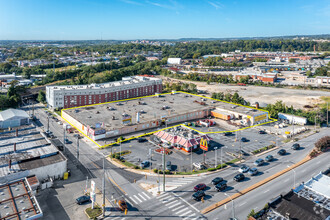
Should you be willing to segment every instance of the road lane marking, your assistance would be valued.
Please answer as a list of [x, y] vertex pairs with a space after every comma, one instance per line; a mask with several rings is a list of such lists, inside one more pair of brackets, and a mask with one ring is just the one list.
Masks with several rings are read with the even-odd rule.
[[174, 211], [175, 211], [185, 206], [186, 205], [182, 205], [177, 207], [173, 209], [171, 210]]
[[263, 192], [266, 193], [270, 191], [270, 189], [269, 189], [265, 191]]
[[175, 213], [175, 214], [179, 214], [189, 209], [188, 207], [185, 208], [180, 210]]
[[144, 192], [141, 193], [149, 199], [151, 198]]
[[191, 218], [196, 215], [196, 213], [192, 213], [192, 214], [182, 220], [186, 220]]
[[136, 204], [139, 204], [131, 197], [128, 198], [131, 200]]
[[176, 198], [172, 197], [168, 199], [162, 201], [162, 203], [167, 203], [172, 200]]
[[175, 201], [173, 202], [177, 202], [167, 207], [170, 209], [176, 206], [181, 204], [181, 202]]
[[[179, 197], [178, 198], [180, 199], [191, 207], [198, 212], [201, 212], [199, 210], [185, 200], [183, 198]], [[178, 196], [177, 194], [173, 193], [173, 195]]]
[[145, 201], [147, 201], [146, 197], [145, 199], [140, 193], [138, 195]]
[[286, 179], [285, 181], [284, 179], [284, 182], [288, 182], [289, 180], [290, 179]]
[[241, 206], [247, 203], [245, 202], [241, 203], [238, 205]]
[[119, 189], [126, 195], [128, 195], [115, 181], [111, 178], [109, 177], [107, 178]]
[[142, 200], [139, 199], [139, 196], [138, 198], [135, 194], [134, 196], [141, 204]]
[[169, 206], [174, 203], [178, 201], [175, 201], [177, 200], [173, 201], [169, 203], [165, 204], [165, 206]]
[[179, 217], [184, 216], [189, 214], [193, 211], [189, 210], [187, 210], [189, 211], [182, 214], [178, 216], [181, 216]]

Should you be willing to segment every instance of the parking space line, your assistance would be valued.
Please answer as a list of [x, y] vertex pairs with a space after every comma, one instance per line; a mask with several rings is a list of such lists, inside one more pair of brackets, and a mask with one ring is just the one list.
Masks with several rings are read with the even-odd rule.
[[173, 209], [171, 210], [174, 211], [175, 211], [185, 206], [186, 205], [182, 205]]
[[135, 194], [134, 196], [141, 204], [142, 200], [140, 200]]
[[151, 198], [144, 192], [141, 193], [149, 199]]
[[181, 216], [179, 217], [190, 214], [192, 211], [191, 210], [187, 210], [189, 211], [182, 214], [178, 216]]
[[187, 206], [186, 208], [182, 209], [175, 213], [176, 214], [182, 213], [183, 212], [189, 209]]

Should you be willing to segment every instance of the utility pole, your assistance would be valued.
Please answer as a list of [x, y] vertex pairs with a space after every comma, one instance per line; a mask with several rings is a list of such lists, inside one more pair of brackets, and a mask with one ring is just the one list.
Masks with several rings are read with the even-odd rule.
[[47, 115], [47, 134], [49, 134], [49, 115]]
[[193, 147], [191, 147], [190, 156], [191, 154], [191, 162], [190, 160], [191, 164], [191, 172], [193, 172], [193, 161], [192, 163], [193, 156], [192, 158]]
[[165, 192], [165, 146], [163, 146], [163, 192]]
[[221, 170], [222, 168], [223, 161], [222, 154], [222, 147], [220, 148], [221, 158]]
[[102, 183], [103, 195], [103, 206], [102, 204], [103, 208], [103, 219], [105, 216], [105, 157], [103, 157], [103, 179]]
[[64, 148], [63, 146], [63, 151], [65, 154], [66, 143], [66, 139], [65, 132], [66, 134], [65, 130], [66, 132], [65, 127], [67, 126], [63, 126], [63, 144]]
[[316, 131], [316, 115], [315, 117], [315, 133]]
[[329, 113], [328, 106], [329, 102], [327, 102], [327, 126], [328, 128], [328, 124], [329, 118], [328, 119]]
[[77, 159], [79, 162], [79, 134], [77, 137]]
[[241, 154], [242, 150], [242, 146], [241, 135], [241, 130], [240, 132], [240, 136], [239, 140], [240, 146], [240, 155], [241, 153], [240, 157], [240, 161], [241, 163], [242, 156], [242, 152]]

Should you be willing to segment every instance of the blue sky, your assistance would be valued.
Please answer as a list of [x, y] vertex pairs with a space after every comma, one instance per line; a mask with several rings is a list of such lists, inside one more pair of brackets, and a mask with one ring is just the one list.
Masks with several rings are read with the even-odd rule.
[[133, 39], [171, 39], [196, 37], [205, 38], [278, 36], [283, 35], [330, 34], [330, 0], [202, 0], [0, 0], [0, 40], [79, 40], [104, 39], [116, 39], [120, 40]]

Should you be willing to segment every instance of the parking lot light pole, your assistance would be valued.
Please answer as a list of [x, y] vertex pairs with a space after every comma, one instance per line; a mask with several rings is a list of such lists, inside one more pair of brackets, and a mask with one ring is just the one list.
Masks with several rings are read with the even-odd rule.
[[79, 162], [79, 134], [77, 137], [77, 159]]
[[223, 193], [228, 197], [229, 197], [232, 203], [232, 218], [235, 219], [235, 215], [234, 202], [231, 197], [231, 195], [230, 197], [227, 193]]
[[214, 148], [215, 152], [215, 169], [217, 166], [217, 147]]
[[66, 133], [65, 126], [63, 128], [63, 136], [64, 134], [63, 139], [63, 153], [65, 153], [66, 143], [65, 138], [66, 140], [65, 133]]
[[163, 192], [165, 192], [165, 146], [163, 146]]
[[193, 165], [192, 158], [193, 160], [192, 156], [193, 150], [193, 146], [191, 146], [190, 154], [191, 156], [191, 172], [193, 172]]
[[221, 158], [221, 170], [222, 168], [223, 161], [222, 154], [223, 156], [222, 151], [222, 147], [220, 148]]

